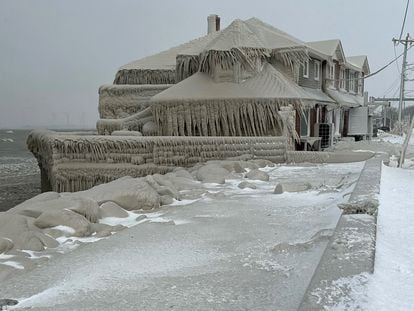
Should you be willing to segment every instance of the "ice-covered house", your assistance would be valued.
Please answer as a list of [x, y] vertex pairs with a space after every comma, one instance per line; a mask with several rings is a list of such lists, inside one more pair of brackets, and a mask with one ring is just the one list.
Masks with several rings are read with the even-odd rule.
[[329, 113], [341, 107], [335, 99], [326, 93], [324, 67], [333, 60], [331, 56], [255, 18], [244, 20], [236, 20], [223, 30], [219, 30], [218, 16], [209, 16], [209, 33], [203, 37], [123, 66], [117, 73], [113, 84], [99, 88], [99, 109], [100, 119], [97, 123], [98, 135], [83, 135], [76, 133], [34, 132], [28, 139], [29, 148], [37, 158], [41, 169], [43, 190], [68, 191], [79, 191], [126, 175], [135, 176], [169, 172], [177, 166], [189, 166], [201, 161], [247, 155], [263, 158], [279, 163], [286, 162], [287, 151], [301, 145], [312, 147], [320, 140], [316, 124], [329, 122]]
[[[370, 73], [367, 55], [346, 57], [340, 39], [309, 42], [306, 44], [312, 49], [330, 57], [323, 60], [316, 60], [311, 59], [309, 64], [305, 64], [304, 69], [301, 73], [301, 84], [315, 83], [316, 79], [319, 85], [327, 95], [334, 99], [337, 105], [331, 109], [315, 111], [309, 111], [309, 119], [315, 119], [321, 123], [332, 124], [330, 130], [334, 132], [334, 136], [338, 137], [345, 136], [365, 136], [369, 134], [370, 123], [369, 112], [364, 94], [364, 77]], [[309, 132], [311, 136], [315, 134], [317, 127]]]
[[[333, 141], [333, 137], [348, 136], [350, 117], [362, 115], [359, 110], [354, 108], [363, 106], [364, 76], [370, 72], [366, 56], [359, 56], [346, 58], [340, 40], [331, 40], [306, 43], [282, 31], [255, 18], [244, 21], [237, 20], [222, 31], [216, 31], [220, 25], [209, 25], [211, 32], [205, 36], [165, 51], [122, 66], [116, 74], [114, 85], [104, 86], [100, 89], [100, 105], [101, 119], [98, 123], [98, 131], [103, 134], [109, 134], [116, 130], [129, 129], [139, 130], [145, 135], [157, 134], [168, 135], [231, 135], [216, 130], [205, 132], [182, 131], [177, 133], [169, 132], [160, 124], [167, 120], [155, 119], [155, 107], [163, 106], [171, 111], [173, 104], [165, 105], [169, 94], [175, 94], [172, 98], [176, 102], [200, 102], [219, 97], [229, 103], [231, 92], [236, 93], [235, 101], [240, 101], [243, 93], [235, 90], [263, 69], [265, 64], [271, 65], [273, 71], [278, 71], [279, 77], [266, 84], [291, 84], [290, 88], [294, 88], [301, 94], [288, 99], [295, 108], [295, 126], [299, 148], [306, 146], [312, 147], [322, 135], [322, 147], [328, 147]], [[287, 96], [275, 87], [271, 97], [281, 103]], [[198, 76], [208, 74], [210, 80], [196, 78], [180, 83], [197, 72]], [[258, 53], [254, 55], [243, 56], [247, 61], [242, 60], [238, 49]], [[150, 101], [143, 94], [153, 95], [163, 91], [167, 93], [155, 96]], [[209, 17], [209, 22], [215, 23], [220, 19], [214, 15]], [[229, 94], [217, 93], [220, 88], [229, 90]], [[141, 107], [135, 103], [145, 100], [145, 105]], [[221, 64], [212, 68], [207, 68], [214, 62]], [[185, 106], [188, 112], [197, 105]], [[122, 99], [122, 94], [129, 98], [129, 103]], [[249, 93], [259, 100], [260, 94]], [[132, 100], [131, 93], [135, 93], [136, 98]], [[247, 135], [240, 130], [237, 135]], [[231, 64], [238, 57], [237, 64]], [[230, 87], [231, 82], [235, 88]], [[172, 90], [166, 91], [170, 86]]]
[[[236, 20], [223, 30], [213, 32], [201, 38], [121, 67], [115, 78], [115, 85], [101, 87], [100, 92], [100, 103], [101, 119], [98, 123], [98, 131], [103, 134], [110, 134], [114, 131], [127, 129], [141, 131], [145, 135], [149, 134], [181, 136], [245, 136], [282, 135], [283, 129], [289, 132], [291, 137], [296, 137], [299, 132], [294, 131], [294, 122], [286, 122], [282, 116], [289, 106], [295, 109], [293, 115], [302, 113], [302, 107], [313, 107], [316, 103], [325, 104], [335, 102], [319, 89], [298, 86], [299, 72], [299, 64], [308, 61], [309, 49], [305, 43], [257, 19], [253, 18], [245, 21]], [[115, 96], [112, 105], [109, 93], [116, 89], [127, 92], [148, 92], [156, 89], [162, 92], [154, 96], [141, 107], [133, 109], [128, 105], [129, 112], [118, 106], [120, 96]], [[124, 86], [119, 83], [143, 83], [147, 83], [142, 86]], [[126, 117], [121, 116], [132, 111], [136, 112]], [[114, 113], [114, 107], [118, 107], [119, 113]], [[173, 87], [164, 83], [176, 83]], [[313, 52], [316, 56], [321, 53]], [[106, 112], [111, 109], [111, 113]]]

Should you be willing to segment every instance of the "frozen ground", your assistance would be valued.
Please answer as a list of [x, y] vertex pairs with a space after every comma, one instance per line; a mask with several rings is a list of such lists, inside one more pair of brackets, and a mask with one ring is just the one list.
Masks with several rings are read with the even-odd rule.
[[[337, 279], [328, 284], [321, 296], [329, 301], [329, 306], [325, 305], [324, 310], [385, 310], [413, 310], [414, 302], [413, 294], [414, 286], [414, 270], [412, 266], [412, 260], [414, 256], [414, 234], [412, 225], [414, 221], [414, 196], [413, 192], [414, 172], [414, 140], [412, 136], [408, 149], [406, 162], [403, 169], [395, 168], [404, 138], [386, 133], [380, 133], [379, 137], [373, 141], [349, 142], [343, 141], [336, 146], [336, 150], [369, 150], [379, 153], [384, 153], [390, 156], [390, 166], [383, 165], [382, 169], [377, 223], [374, 274], [363, 273]], [[364, 236], [360, 235], [354, 238], [364, 239]], [[314, 296], [318, 297], [320, 293], [314, 292]], [[356, 215], [360, 220], [364, 220], [360, 215]]]
[[[378, 137], [374, 138], [370, 141], [359, 141], [355, 142], [344, 140], [339, 141], [331, 150], [336, 151], [370, 151], [385, 155], [390, 157], [391, 165], [396, 165], [399, 156], [401, 152], [402, 145], [405, 137], [391, 134], [386, 132], [379, 131]], [[406, 155], [406, 160], [404, 166], [406, 168], [414, 168], [414, 133], [410, 140]]]
[[387, 167], [383, 165], [382, 172], [379, 213], [377, 223], [377, 234], [375, 268], [372, 278], [368, 284], [368, 293], [370, 310], [407, 310], [411, 310], [414, 306], [414, 269], [413, 265], [414, 251], [414, 229], [413, 225], [414, 221], [414, 170], [406, 170]]
[[[414, 216], [414, 196], [413, 192], [414, 170], [401, 169], [383, 166], [381, 179], [380, 202], [377, 225], [375, 264], [373, 274], [363, 273], [350, 277], [338, 279], [330, 284], [331, 299], [337, 303], [333, 306], [325, 310], [349, 310], [386, 311], [390, 310], [403, 311], [412, 310], [414, 305], [414, 269], [413, 265], [414, 251], [414, 232], [413, 228]], [[337, 295], [346, 291], [350, 299], [336, 300]]]
[[[0, 298], [13, 298], [19, 301], [18, 309], [43, 310], [244, 310], [296, 310], [340, 215], [337, 204], [345, 201], [359, 175], [363, 163], [297, 166], [284, 166], [266, 169], [270, 176], [270, 182], [254, 181], [258, 189], [241, 189], [237, 186], [241, 180], [227, 180], [224, 185], [204, 184], [208, 191], [197, 201], [184, 205], [174, 204], [163, 208], [143, 221], [137, 221], [136, 225], [95, 243], [83, 244], [66, 254], [48, 253], [52, 258], [29, 259], [37, 261], [37, 267], [32, 269], [19, 269], [25, 266], [13, 258], [0, 258], [0, 262], [15, 270], [15, 276], [7, 281], [0, 289]], [[313, 185], [311, 190], [292, 193], [272, 194], [277, 182], [288, 182], [299, 181]], [[77, 245], [67, 240], [66, 245]]]

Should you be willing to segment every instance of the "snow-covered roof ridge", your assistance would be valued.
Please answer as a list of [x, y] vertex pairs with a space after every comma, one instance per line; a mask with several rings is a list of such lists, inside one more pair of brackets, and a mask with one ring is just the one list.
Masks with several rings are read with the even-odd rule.
[[308, 46], [318, 51], [330, 56], [335, 56], [338, 46], [342, 47], [341, 41], [338, 39], [328, 39], [330, 40], [326, 40], [307, 42]]
[[346, 57], [346, 61], [351, 64], [361, 69], [362, 69], [365, 74], [369, 74], [370, 73], [370, 69], [367, 55], [355, 55], [357, 56], [352, 56]]
[[167, 50], [151, 55], [145, 57], [131, 62], [127, 64], [120, 67], [119, 70], [140, 69], [175, 69], [175, 64], [177, 55], [181, 52], [191, 47], [196, 47], [200, 45], [204, 44], [215, 38], [220, 32], [214, 32], [204, 36], [191, 40], [187, 42], [171, 48]]

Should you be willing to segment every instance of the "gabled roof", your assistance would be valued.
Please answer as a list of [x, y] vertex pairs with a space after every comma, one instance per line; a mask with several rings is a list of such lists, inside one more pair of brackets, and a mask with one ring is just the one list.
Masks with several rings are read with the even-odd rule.
[[370, 73], [370, 69], [367, 56], [365, 55], [361, 55], [357, 56], [351, 56], [346, 58], [347, 62], [357, 67], [362, 70], [365, 74], [369, 74]]
[[307, 44], [310, 48], [327, 55], [340, 62], [345, 62], [345, 55], [343, 50], [341, 41], [338, 39], [334, 39], [332, 40], [325, 40], [321, 41], [307, 42]]

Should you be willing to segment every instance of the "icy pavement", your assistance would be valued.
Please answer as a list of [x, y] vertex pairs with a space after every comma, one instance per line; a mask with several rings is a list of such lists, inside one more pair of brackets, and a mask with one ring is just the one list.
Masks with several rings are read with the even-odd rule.
[[[346, 280], [354, 280], [354, 276], [371, 273], [373, 269], [375, 253], [375, 241], [376, 221], [375, 217], [378, 205], [378, 198], [381, 175], [382, 156], [369, 159], [365, 164], [354, 190], [351, 195], [348, 203], [341, 206], [344, 210], [336, 228], [335, 232], [326, 249], [317, 268], [299, 309], [300, 311], [321, 310], [349, 310], [349, 305], [355, 306], [354, 310], [358, 310], [358, 304], [361, 300], [354, 297], [351, 289], [346, 286]], [[370, 215], [364, 213], [372, 213]]]
[[[316, 288], [311, 293], [320, 309], [334, 311], [347, 310], [384, 311], [393, 310], [402, 311], [413, 310], [414, 302], [414, 269], [412, 264], [414, 256], [414, 232], [413, 228], [414, 216], [414, 199], [413, 188], [414, 170], [393, 168], [383, 165], [382, 167], [376, 237], [375, 261], [373, 274], [370, 274], [370, 267], [361, 270], [359, 266], [358, 257], [364, 258], [364, 252], [369, 253], [369, 247], [373, 234], [365, 234], [373, 228], [370, 228], [370, 215], [347, 215], [343, 217], [351, 217], [354, 224], [355, 232], [348, 232], [344, 237], [346, 241], [354, 241], [355, 245], [351, 245], [352, 253], [349, 254], [355, 257], [350, 261], [361, 271], [365, 271], [360, 273], [351, 270], [346, 273], [341, 273], [342, 277], [328, 281]], [[358, 244], [365, 246], [361, 248]]]
[[413, 265], [414, 251], [414, 188], [413, 184], [414, 180], [414, 171], [392, 168], [383, 165], [382, 171], [380, 201], [378, 220], [376, 255], [374, 273], [368, 284], [369, 310], [397, 310], [399, 311], [412, 310], [414, 306], [414, 269]]
[[[241, 180], [229, 180], [223, 185], [212, 184], [206, 185], [210, 191], [198, 201], [185, 205], [164, 206], [158, 213], [158, 221], [147, 221], [92, 244], [84, 244], [68, 254], [54, 256], [34, 270], [19, 273], [0, 288], [0, 298], [18, 299], [17, 309], [44, 310], [286, 310], [296, 310], [300, 302], [340, 215], [337, 205], [345, 201], [357, 179], [364, 163], [300, 166], [284, 166], [266, 169], [270, 176], [270, 182], [254, 181], [258, 189], [240, 189], [236, 186]], [[296, 193], [273, 194], [274, 186], [281, 181], [298, 181], [311, 183], [313, 190]]]

